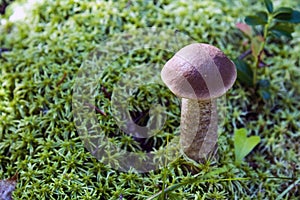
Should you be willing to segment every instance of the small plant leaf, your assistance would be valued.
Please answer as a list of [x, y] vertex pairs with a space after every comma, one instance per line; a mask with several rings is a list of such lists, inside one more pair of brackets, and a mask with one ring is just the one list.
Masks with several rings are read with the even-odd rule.
[[263, 11], [260, 11], [256, 13], [256, 17], [257, 15], [262, 21], [263, 19], [263, 21], [266, 25], [268, 21], [268, 13]]
[[252, 35], [252, 30], [250, 26], [244, 23], [238, 23], [237, 22], [236, 27], [249, 37], [253, 36]]
[[291, 20], [290, 18], [289, 22], [296, 23], [300, 23], [300, 11], [294, 10], [293, 9]]
[[239, 82], [244, 84], [248, 86], [253, 86], [253, 72], [249, 65], [244, 61], [240, 59], [236, 59], [234, 60], [233, 60], [236, 66], [237, 70], [237, 78]]
[[280, 38], [283, 36], [289, 38], [287, 39], [292, 39], [292, 34], [294, 31], [294, 26], [293, 26], [289, 24], [276, 24], [276, 25], [270, 28], [269, 30], [275, 37]]
[[272, 13], [273, 11], [273, 4], [271, 0], [264, 0], [265, 5], [269, 13]]
[[262, 43], [264, 40], [265, 39], [261, 36], [255, 36], [251, 41], [251, 46], [252, 54], [254, 57], [258, 57], [260, 55], [261, 51], [261, 47]]
[[261, 18], [257, 16], [247, 16], [245, 19], [246, 24], [254, 26], [257, 25], [263, 25], [267, 24], [267, 22]]
[[269, 88], [270, 86], [270, 81], [266, 79], [262, 79], [264, 80], [260, 80], [258, 83], [260, 88]]
[[286, 32], [291, 34], [292, 33], [295, 31], [294, 26], [291, 24], [276, 23], [276, 24], [269, 29], [269, 30], [273, 31], [271, 30], [277, 30]]
[[270, 100], [271, 96], [270, 89], [270, 81], [266, 79], [262, 79], [264, 80], [260, 80], [258, 83], [259, 88], [258, 92], [262, 98], [262, 99], [266, 101], [269, 100]]
[[235, 156], [235, 160], [236, 164], [240, 164], [245, 156], [247, 156], [254, 148], [260, 141], [260, 137], [259, 136], [255, 136], [247, 137], [247, 131], [245, 128], [241, 128], [241, 129], [236, 130], [234, 136], [234, 142]]
[[292, 39], [292, 35], [290, 33], [280, 30], [271, 30], [272, 34], [276, 37], [279, 38], [284, 37], [282, 36], [289, 38], [287, 39]]
[[296, 23], [300, 23], [300, 12], [287, 7], [282, 7], [277, 10], [276, 10], [274, 14], [274, 18], [278, 21], [285, 22]]
[[274, 15], [275, 19], [278, 15], [283, 14], [291, 14], [293, 11], [293, 9], [288, 7], [281, 7], [277, 9], [274, 13]]
[[271, 96], [271, 94], [268, 90], [264, 89], [260, 89], [259, 92], [260, 95], [264, 101], [270, 100]]

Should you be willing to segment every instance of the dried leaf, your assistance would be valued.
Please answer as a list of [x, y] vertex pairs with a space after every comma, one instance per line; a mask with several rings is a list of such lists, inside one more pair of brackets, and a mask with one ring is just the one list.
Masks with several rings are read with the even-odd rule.
[[18, 174], [16, 173], [14, 176], [8, 179], [4, 180], [0, 180], [0, 200], [12, 200], [12, 193], [15, 189], [17, 181]]
[[240, 30], [245, 34], [250, 37], [252, 36], [252, 30], [250, 26], [244, 23], [238, 23], [237, 22], [236, 27]]

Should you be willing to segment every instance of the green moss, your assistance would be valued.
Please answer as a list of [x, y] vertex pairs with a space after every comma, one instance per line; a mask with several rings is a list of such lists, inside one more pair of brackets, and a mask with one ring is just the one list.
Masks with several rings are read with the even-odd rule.
[[[168, 187], [189, 179], [195, 174], [199, 173], [199, 180], [205, 174], [226, 166], [227, 172], [210, 176], [215, 180], [224, 178], [249, 177], [250, 180], [192, 183], [183, 186], [172, 192], [181, 199], [275, 199], [293, 184], [293, 180], [268, 178], [266, 177], [299, 177], [300, 147], [298, 142], [300, 138], [300, 98], [299, 74], [300, 30], [298, 26], [292, 41], [267, 45], [273, 56], [266, 59], [267, 63], [273, 65], [258, 75], [271, 80], [271, 101], [265, 102], [252, 91], [237, 83], [228, 93], [223, 110], [226, 114], [219, 121], [219, 161], [200, 165], [178, 158], [164, 169], [142, 174], [119, 172], [97, 161], [85, 147], [76, 130], [72, 112], [72, 90], [78, 70], [84, 60], [97, 45], [106, 39], [119, 33], [152, 26], [178, 30], [187, 34], [197, 41], [215, 44], [233, 59], [245, 50], [242, 35], [233, 27], [236, 22], [242, 21], [243, 16], [261, 7], [261, 3], [251, 3], [252, 1], [229, 1], [224, 0], [212, 1], [170, 1], [166, 0], [152, 1], [86, 1], [64, 0], [62, 1], [47, 1], [35, 7], [25, 22], [8, 22], [0, 26], [0, 48], [9, 50], [0, 54], [0, 179], [8, 178], [18, 172], [20, 177], [14, 195], [14, 199], [121, 199], [144, 199], [153, 195], [161, 190], [164, 184]], [[133, 116], [146, 115], [150, 102], [156, 97], [169, 100], [168, 109], [169, 117], [164, 129], [149, 142], [150, 147], [164, 145], [178, 129], [180, 117], [180, 101], [170, 93], [166, 87], [149, 87], [136, 89], [136, 98], [132, 100], [130, 108]], [[234, 166], [233, 131], [243, 126], [253, 135], [259, 135], [262, 141], [239, 168]], [[111, 93], [119, 75], [125, 75], [120, 67], [126, 60], [120, 57], [102, 78], [102, 82], [106, 89], [99, 92], [96, 106], [103, 108], [111, 116], [109, 99], [106, 95]], [[139, 143], [124, 135], [118, 128], [115, 121], [98, 113], [97, 117], [106, 134], [111, 135], [117, 145], [135, 151], [142, 148]], [[134, 63], [146, 63], [152, 58], [151, 62], [164, 63], [170, 55], [159, 54], [150, 49], [144, 52], [133, 52]], [[285, 199], [296, 199], [300, 194], [299, 187], [295, 186], [284, 195]], [[300, 8], [295, 0], [275, 1], [282, 5]]]

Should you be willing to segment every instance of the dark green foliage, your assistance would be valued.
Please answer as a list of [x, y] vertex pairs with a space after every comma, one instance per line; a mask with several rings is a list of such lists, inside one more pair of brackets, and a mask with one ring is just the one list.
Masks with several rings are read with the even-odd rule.
[[245, 22], [249, 25], [264, 25], [268, 23], [268, 17], [267, 13], [263, 12], [259, 12], [257, 13], [255, 13], [257, 14], [252, 16], [248, 16], [245, 18]]
[[[264, 61], [264, 56], [267, 55], [267, 45], [269, 45], [273, 38], [280, 39], [286, 38], [290, 40], [294, 38], [292, 35], [295, 30], [294, 24], [300, 23], [300, 12], [296, 10], [289, 7], [280, 7], [274, 11], [273, 4], [271, 0], [265, 0], [264, 3], [266, 8], [268, 12], [262, 11], [257, 11], [254, 15], [246, 16], [244, 20], [246, 24], [239, 23], [235, 26], [240, 29], [246, 36], [250, 38], [250, 52], [252, 56], [251, 64], [242, 60], [245, 56], [241, 58], [236, 59], [237, 68], [238, 74], [238, 78], [239, 82], [248, 86], [252, 85], [264, 100], [269, 100], [271, 94], [268, 91], [270, 86], [262, 85], [259, 79], [258, 74], [258, 68], [269, 67]], [[249, 26], [248, 28], [247, 25], [251, 25], [253, 32]], [[249, 83], [251, 77], [252, 84]], [[257, 33], [254, 36], [253, 33]]]
[[265, 5], [269, 13], [272, 13], [274, 8], [273, 9], [273, 4], [271, 0], [264, 0]]
[[253, 86], [253, 74], [252, 70], [246, 62], [240, 59], [235, 59], [234, 62], [236, 66], [237, 70], [237, 80], [242, 83], [246, 85], [247, 86]]
[[272, 26], [271, 26], [269, 30], [270, 30], [273, 35], [278, 38], [285, 37], [289, 39], [293, 39], [292, 34], [295, 30], [294, 26], [290, 24], [281, 23], [277, 23]]
[[275, 20], [283, 22], [297, 23], [300, 23], [300, 11], [294, 10], [292, 8], [284, 7], [280, 7], [275, 11], [273, 15]]

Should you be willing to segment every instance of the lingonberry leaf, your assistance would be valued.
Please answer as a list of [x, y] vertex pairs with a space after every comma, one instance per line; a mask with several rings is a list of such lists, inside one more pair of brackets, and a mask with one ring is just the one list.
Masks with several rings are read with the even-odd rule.
[[258, 57], [259, 56], [261, 52], [260, 53], [261, 49], [261, 45], [264, 40], [264, 38], [263, 37], [258, 35], [259, 36], [255, 36], [251, 41], [251, 46], [252, 54], [254, 57]]
[[278, 21], [285, 22], [296, 23], [300, 23], [300, 12], [291, 8], [285, 7], [281, 7], [275, 11], [274, 14], [274, 19], [276, 19]]
[[262, 18], [258, 16], [250, 15], [252, 16], [248, 16], [245, 18], [245, 22], [249, 25], [255, 26], [256, 25], [263, 25], [267, 24], [267, 21], [266, 21]]
[[262, 99], [266, 101], [269, 100], [270, 100], [271, 96], [270, 89], [270, 81], [266, 79], [263, 79], [259, 81], [258, 84], [259, 88], [258, 92], [262, 98]]
[[285, 24], [279, 23], [281, 24], [276, 24], [268, 30], [275, 36], [275, 37], [280, 38], [283, 36], [289, 38], [287, 39], [292, 39], [292, 34], [294, 31], [294, 26], [291, 24]]
[[300, 11], [294, 10], [293, 10], [291, 19], [289, 21], [293, 23], [300, 23]]
[[263, 19], [263, 21], [266, 25], [268, 21], [268, 13], [263, 11], [260, 11], [256, 13], [256, 17], [257, 15], [262, 21]]
[[237, 70], [237, 80], [241, 83], [246, 85], [247, 86], [253, 86], [253, 72], [249, 65], [244, 61], [240, 59], [236, 59], [234, 60], [233, 60], [236, 66]]
[[259, 92], [259, 93], [263, 100], [267, 101], [270, 100], [271, 96], [271, 94], [268, 90], [264, 89], [260, 89]]
[[282, 7], [278, 8], [277, 10], [275, 10], [274, 15], [275, 19], [278, 15], [283, 14], [291, 14], [293, 11], [293, 9], [288, 7]]
[[269, 13], [272, 13], [273, 11], [273, 4], [271, 0], [264, 0], [265, 5]]

